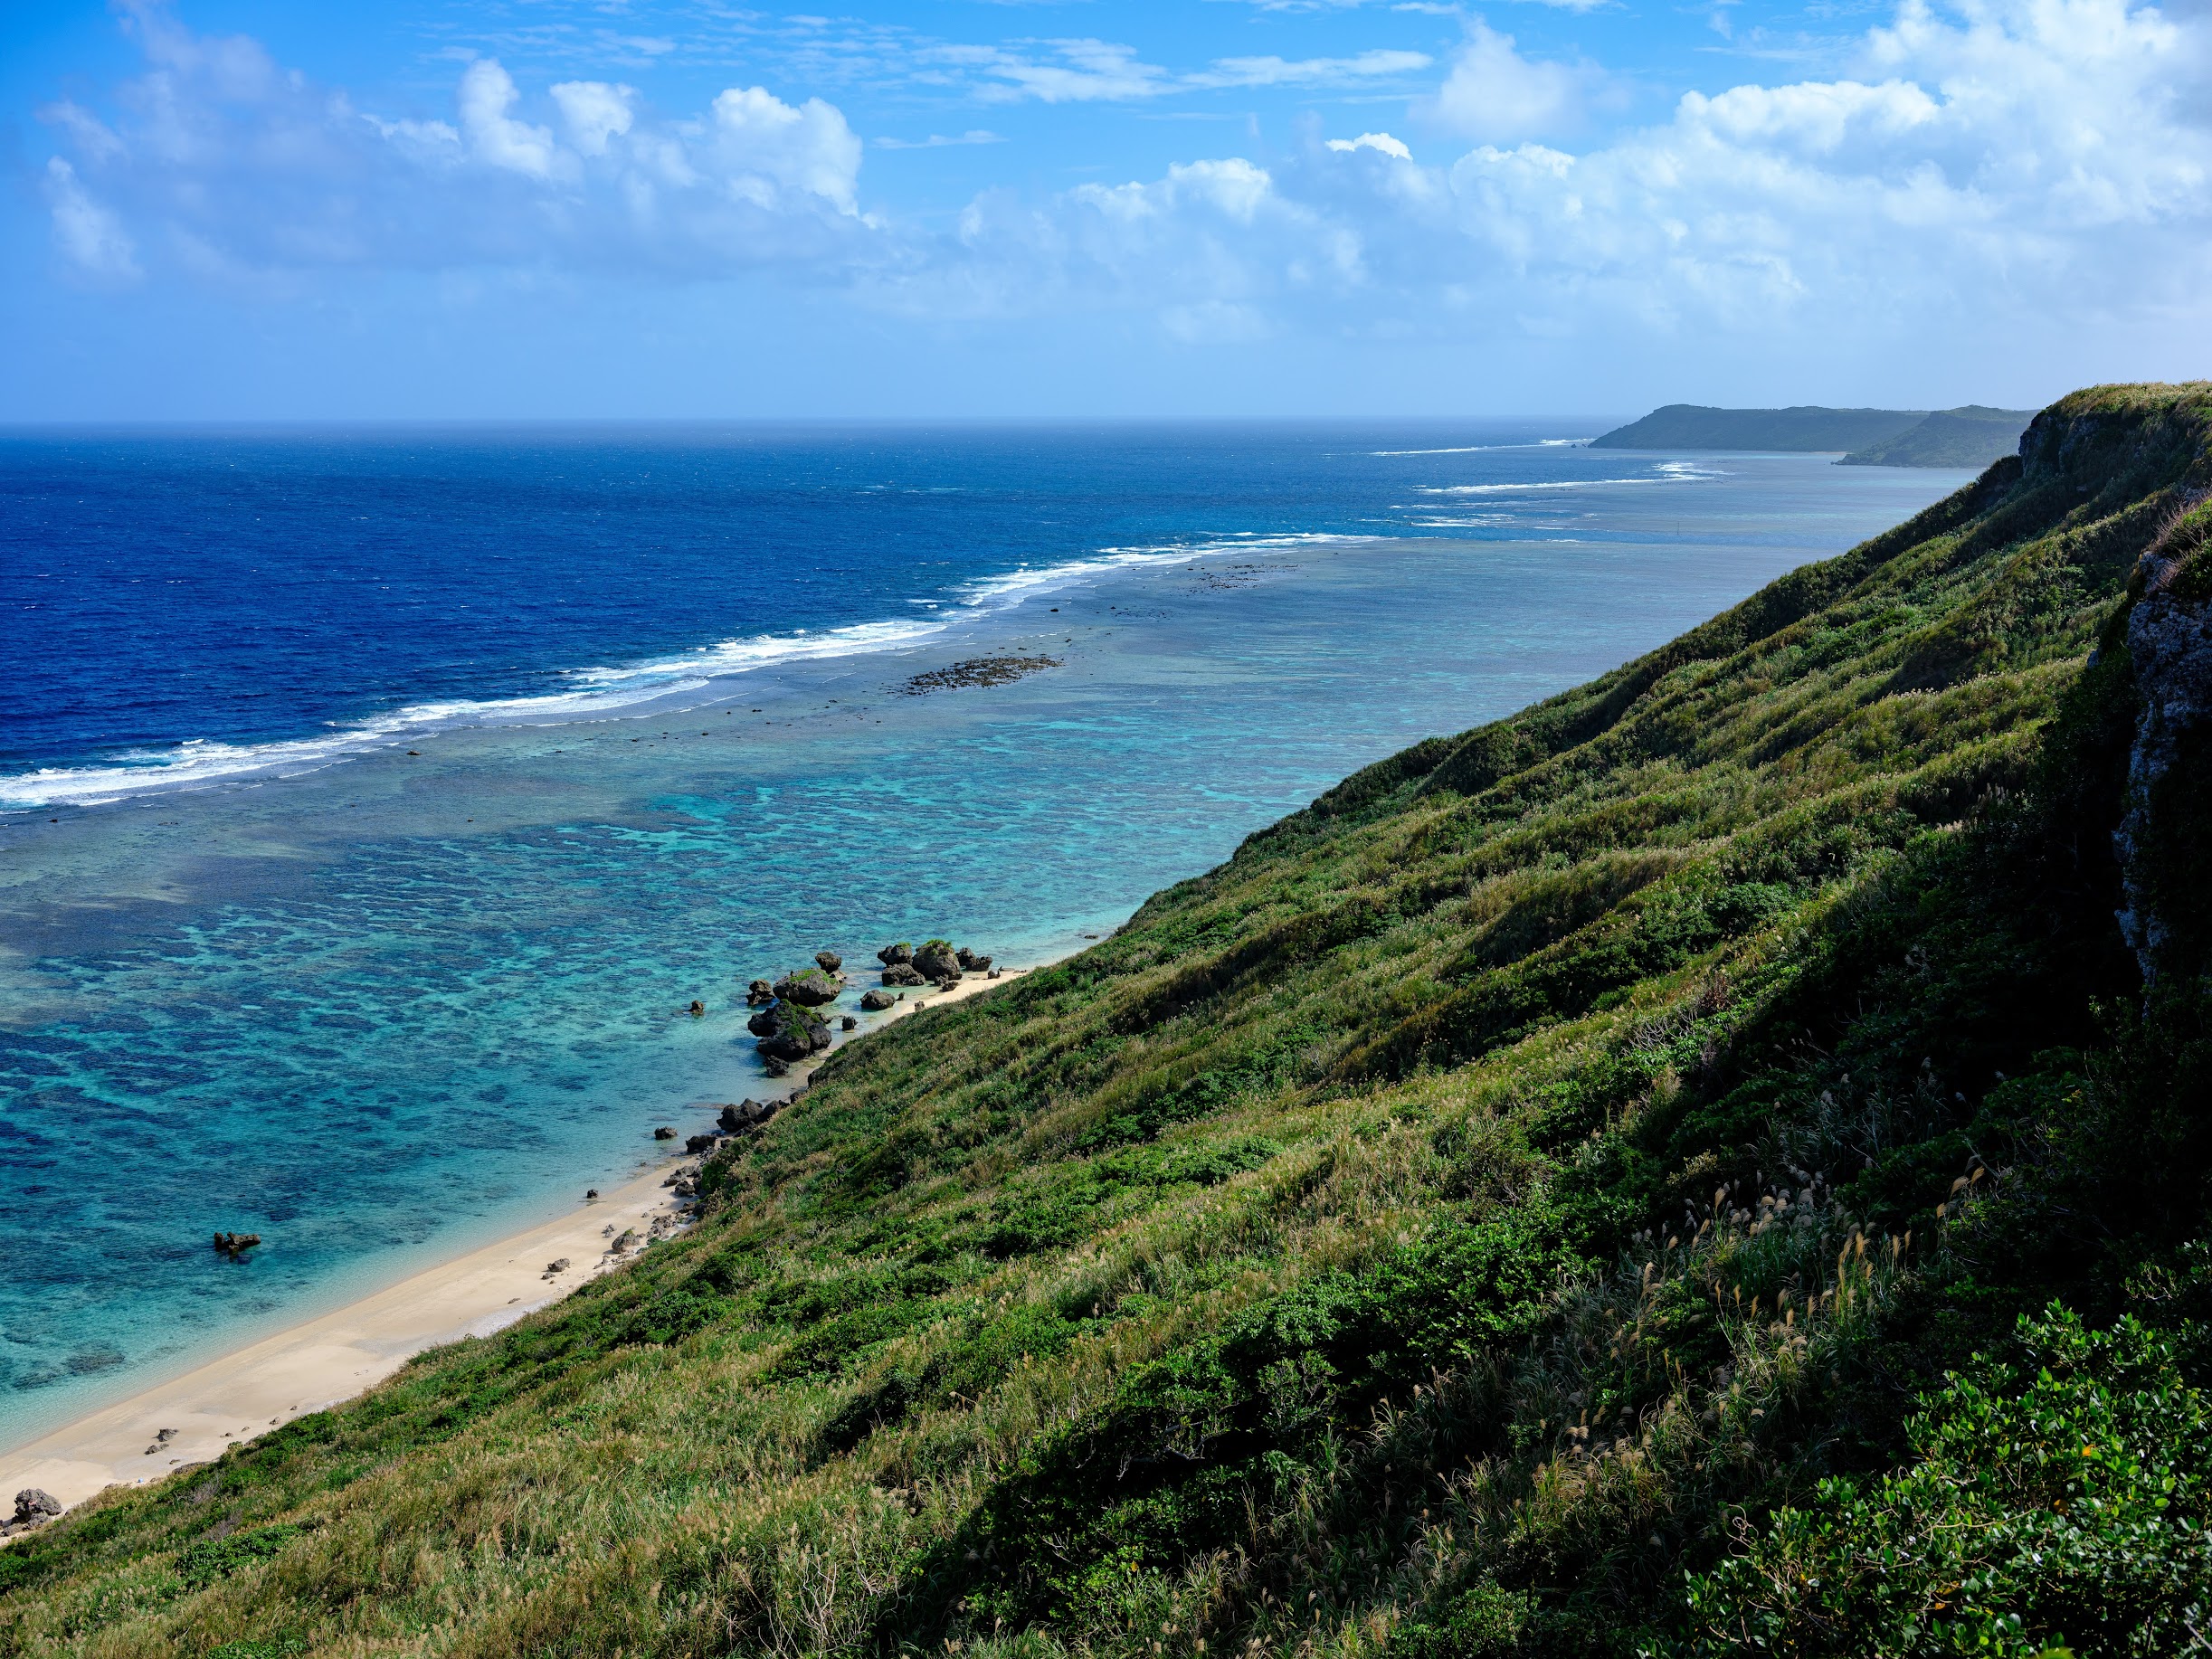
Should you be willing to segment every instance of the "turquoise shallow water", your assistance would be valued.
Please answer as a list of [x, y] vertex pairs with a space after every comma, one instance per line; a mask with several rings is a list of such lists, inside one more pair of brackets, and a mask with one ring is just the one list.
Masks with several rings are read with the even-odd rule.
[[[1074, 947], [1353, 768], [1420, 737], [1498, 716], [1666, 639], [1784, 571], [1894, 522], [1964, 480], [1960, 475], [1834, 468], [1823, 457], [1706, 458], [1674, 475], [1611, 457], [1601, 470], [1489, 480], [1564, 488], [1451, 496], [1445, 481], [1369, 529], [1272, 523], [1266, 537], [1079, 570], [895, 648], [688, 678], [650, 699], [536, 725], [460, 717], [289, 775], [13, 814], [0, 831], [0, 1175], [14, 1224], [0, 1239], [0, 1445], [21, 1438], [197, 1358], [543, 1214], [649, 1156], [654, 1123], [698, 1124], [694, 1104], [761, 1091], [737, 992], [826, 945], [863, 959], [883, 941], [943, 932], [1017, 964]], [[902, 696], [906, 678], [966, 656], [1049, 653], [1063, 666], [1009, 686]], [[215, 1259], [204, 1240], [216, 1228], [259, 1230], [270, 1242], [242, 1265]]]

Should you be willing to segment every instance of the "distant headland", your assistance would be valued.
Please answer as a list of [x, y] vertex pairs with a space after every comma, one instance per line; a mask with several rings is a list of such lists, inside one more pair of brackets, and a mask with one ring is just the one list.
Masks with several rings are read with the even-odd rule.
[[1842, 465], [1979, 468], [2014, 451], [2034, 412], [1970, 405], [1938, 412], [1799, 406], [1771, 409], [1728, 409], [1674, 403], [1594, 440], [1591, 447], [1614, 449], [1759, 450], [1808, 452], [1842, 451]]

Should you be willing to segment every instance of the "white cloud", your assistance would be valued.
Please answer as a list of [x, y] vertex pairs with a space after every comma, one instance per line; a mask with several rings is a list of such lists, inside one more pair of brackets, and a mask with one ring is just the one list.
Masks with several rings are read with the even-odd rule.
[[[986, 78], [977, 84], [979, 95], [996, 101], [1031, 98], [1046, 103], [1117, 101], [1154, 97], [1172, 90], [1175, 82], [1165, 69], [1142, 62], [1131, 47], [1088, 37], [1030, 43], [1030, 52], [997, 47], [945, 45], [925, 49], [919, 55], [925, 62], [968, 70]], [[1034, 55], [1034, 48], [1045, 48], [1049, 56]]]
[[87, 194], [69, 162], [54, 156], [46, 164], [45, 185], [57, 246], [78, 270], [91, 277], [110, 280], [127, 280], [139, 275], [134, 245], [115, 214]]
[[555, 173], [558, 156], [550, 129], [516, 120], [507, 113], [520, 98], [515, 83], [497, 60], [482, 59], [470, 64], [463, 73], [459, 91], [460, 129], [472, 154], [487, 163], [542, 179]]
[[1186, 84], [1197, 87], [1258, 87], [1343, 82], [1348, 81], [1406, 75], [1427, 68], [1434, 62], [1428, 54], [1412, 51], [1372, 50], [1351, 57], [1322, 58], [1287, 61], [1278, 56], [1232, 57], [1216, 60], [1209, 71], [1186, 77]]
[[1524, 58], [1515, 49], [1514, 37], [1497, 33], [1478, 19], [1469, 24], [1467, 41], [1454, 58], [1446, 81], [1420, 110], [1432, 122], [1460, 136], [1488, 141], [1513, 140], [1552, 133], [1574, 123], [1581, 112], [1585, 75], [1571, 67]]
[[634, 118], [631, 105], [636, 90], [629, 86], [598, 81], [570, 81], [556, 84], [548, 89], [568, 128], [571, 142], [581, 155], [604, 156], [611, 139], [630, 132]]
[[1326, 141], [1326, 149], [1342, 153], [1352, 153], [1362, 149], [1369, 149], [1403, 160], [1411, 160], [1411, 152], [1404, 143], [1387, 133], [1365, 132], [1352, 139], [1331, 139]]
[[[2042, 335], [2162, 318], [2178, 344], [2212, 337], [2205, 295], [2212, 274], [2212, 24], [2122, 0], [1905, 0], [1885, 23], [1835, 48], [1835, 72], [1682, 95], [1657, 122], [1590, 138], [1609, 84], [1597, 68], [1531, 59], [1508, 37], [1476, 21], [1411, 118], [1461, 137], [1449, 151], [1372, 130], [1250, 158], [1218, 153], [1052, 194], [986, 191], [947, 230], [859, 208], [860, 142], [835, 106], [789, 89], [729, 88], [703, 113], [667, 119], [629, 89], [597, 80], [520, 87], [489, 59], [464, 71], [454, 110], [366, 114], [242, 44], [149, 32], [147, 73], [97, 109], [58, 105], [43, 114], [61, 151], [43, 178], [57, 249], [72, 268], [109, 282], [185, 266], [213, 273], [344, 266], [413, 270], [609, 270], [690, 279], [765, 266], [800, 270], [864, 306], [933, 320], [1140, 315], [1173, 339], [1226, 341], [1392, 329], [1396, 337], [1571, 337], [1918, 341], [1937, 353], [1964, 327], [2011, 328], [2027, 351]], [[1044, 103], [1157, 100], [1185, 81], [1106, 42], [1055, 41], [936, 50], [925, 67], [955, 92]], [[1208, 72], [1286, 86], [1376, 59], [1226, 60]], [[884, 148], [997, 141], [980, 128], [957, 139], [877, 140]]]
[[829, 200], [847, 213], [853, 212], [862, 147], [838, 109], [815, 97], [794, 109], [758, 86], [720, 92], [712, 104], [719, 153], [735, 189], [764, 204], [773, 198], [759, 195], [764, 185], [800, 189]]
[[118, 118], [61, 103], [42, 113], [70, 155], [55, 157], [45, 180], [58, 247], [79, 270], [111, 278], [167, 263], [211, 281], [255, 283], [270, 273], [337, 266], [428, 269], [551, 263], [694, 274], [865, 259], [879, 234], [858, 212], [862, 145], [837, 108], [815, 97], [787, 103], [759, 85], [724, 90], [700, 118], [650, 119], [631, 86], [577, 79], [529, 93], [494, 58], [476, 58], [459, 72], [452, 120], [357, 110], [347, 96], [278, 68], [253, 42], [192, 37], [157, 11], [132, 14], [147, 55], [147, 71], [117, 91]]
[[954, 136], [931, 134], [926, 138], [912, 140], [888, 137], [878, 137], [873, 141], [878, 148], [896, 149], [924, 149], [998, 144], [1007, 141], [1002, 136], [987, 129], [977, 128]]

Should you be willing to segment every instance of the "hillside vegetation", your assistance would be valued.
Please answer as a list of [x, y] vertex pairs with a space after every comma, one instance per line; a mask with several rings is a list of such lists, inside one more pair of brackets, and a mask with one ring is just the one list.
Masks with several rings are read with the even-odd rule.
[[1729, 409], [1684, 404], [1666, 405], [1633, 422], [1592, 440], [1590, 448], [1610, 449], [1695, 450], [1788, 451], [1855, 451], [1893, 441], [1922, 422], [1929, 412], [1797, 406], [1775, 409]]
[[2065, 399], [1974, 486], [1840, 557], [1801, 569], [1647, 658], [1494, 725], [1425, 743], [1351, 778], [1075, 959], [840, 1049], [803, 1102], [708, 1166], [704, 1224], [506, 1333], [426, 1354], [384, 1387], [151, 1488], [115, 1493], [0, 1554], [0, 1654], [519, 1654], [1344, 1655], [2076, 1653], [2183, 1653], [2212, 1633], [2212, 1254], [2207, 1254], [2212, 809], [2212, 386], [2102, 388]]
[[2016, 451], [2018, 441], [2035, 412], [1970, 405], [1932, 413], [1901, 433], [1845, 455], [1840, 464], [1979, 469]]

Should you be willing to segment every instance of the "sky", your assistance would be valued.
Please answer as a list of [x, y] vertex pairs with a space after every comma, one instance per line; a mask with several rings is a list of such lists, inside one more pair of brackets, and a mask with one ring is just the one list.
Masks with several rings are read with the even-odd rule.
[[1630, 415], [1662, 403], [2036, 406], [2084, 383], [2212, 376], [2212, 0], [878, 0], [813, 13], [688, 0], [8, 0], [0, 28], [0, 421], [779, 417]]

